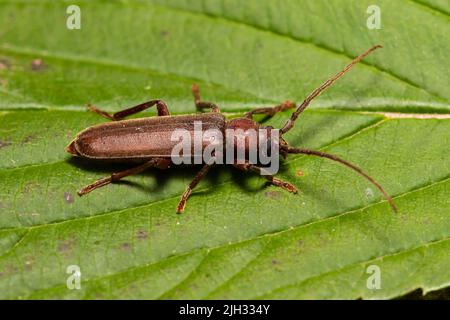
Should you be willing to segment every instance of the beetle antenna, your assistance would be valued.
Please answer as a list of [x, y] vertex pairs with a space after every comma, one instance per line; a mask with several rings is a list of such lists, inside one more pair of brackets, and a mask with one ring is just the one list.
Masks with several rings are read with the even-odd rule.
[[340, 163], [350, 168], [371, 182], [376, 188], [380, 190], [390, 205], [394, 212], [397, 212], [397, 208], [394, 203], [392, 199], [389, 195], [383, 188], [380, 184], [367, 174], [360, 168], [347, 161], [342, 159], [335, 155], [313, 150], [298, 148], [287, 147], [287, 152], [293, 154], [300, 154], [311, 155], [329, 159]]
[[286, 122], [280, 131], [281, 134], [284, 134], [291, 129], [294, 125], [294, 123], [298, 117], [308, 106], [312, 100], [318, 96], [327, 88], [331, 86], [334, 82], [340, 78], [352, 68], [355, 64], [359, 62], [373, 51], [383, 46], [379, 45], [375, 45], [366, 51], [356, 58], [342, 70], [332, 77], [324, 82], [323, 84], [310, 93], [304, 101], [297, 108], [292, 114], [290, 119]]

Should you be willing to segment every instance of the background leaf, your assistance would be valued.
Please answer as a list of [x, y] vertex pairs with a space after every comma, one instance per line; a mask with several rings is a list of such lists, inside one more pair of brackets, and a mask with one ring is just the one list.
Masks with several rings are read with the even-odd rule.
[[[446, 287], [450, 284], [449, 255], [450, 240], [449, 159], [449, 7], [446, 1], [194, 1], [22, 1], [0, 1], [0, 298], [393, 298], [420, 288], [426, 292]], [[170, 171], [150, 171], [104, 188], [78, 199], [76, 189], [123, 167], [74, 161], [63, 150], [80, 129], [104, 121], [84, 108], [88, 101], [112, 112], [154, 98], [164, 98], [173, 113], [194, 113], [190, 84], [198, 83], [206, 100], [215, 101], [230, 118], [259, 105], [273, 105], [288, 99], [299, 102], [314, 88], [345, 65], [349, 60], [376, 43], [384, 45], [314, 102], [286, 138], [293, 145], [331, 151], [361, 166], [381, 183], [395, 199], [400, 211], [394, 215], [378, 192], [353, 172], [325, 160], [296, 156], [284, 161], [279, 176], [297, 185], [302, 192], [295, 196], [266, 185], [264, 179], [223, 167], [214, 169], [193, 194], [184, 215], [175, 215], [177, 200], [197, 169], [176, 168]], [[66, 6], [77, 3], [82, 11], [82, 30], [66, 29]], [[68, 265], [80, 265], [82, 277], [82, 290], [68, 290], [66, 284]], [[367, 266], [375, 264], [382, 269], [382, 289], [367, 290]], [[382, 30], [367, 30], [368, 5], [377, 3], [382, 13]], [[284, 112], [266, 122], [279, 128], [290, 114]]]

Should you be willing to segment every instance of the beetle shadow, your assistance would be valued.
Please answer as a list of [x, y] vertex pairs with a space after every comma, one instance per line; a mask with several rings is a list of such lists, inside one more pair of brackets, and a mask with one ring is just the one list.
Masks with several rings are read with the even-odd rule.
[[[209, 194], [214, 192], [216, 187], [223, 181], [223, 177], [228, 177], [233, 188], [245, 193], [250, 194], [263, 191], [272, 185], [261, 176], [260, 182], [251, 184], [248, 182], [259, 175], [251, 171], [245, 171], [235, 168], [230, 165], [214, 165], [203, 179], [209, 187], [201, 190], [193, 190], [197, 194]], [[153, 193], [163, 188], [172, 180], [184, 180], [186, 187], [203, 166], [199, 165], [191, 165], [179, 166], [173, 165], [171, 168], [163, 170], [154, 168], [150, 168], [138, 174], [142, 176], [154, 177], [155, 182], [151, 184], [141, 183], [125, 179], [114, 182], [114, 184], [129, 186], [137, 189], [146, 193]], [[134, 167], [142, 163], [137, 161], [129, 163], [110, 161], [91, 160], [73, 157], [67, 160], [68, 163], [84, 171], [101, 174], [105, 177], [109, 177], [112, 173], [123, 171]], [[279, 170], [275, 176], [282, 174], [287, 182], [293, 183], [299, 189], [301, 193], [308, 194], [309, 197], [320, 199], [320, 201], [326, 201], [324, 193], [319, 197], [314, 196], [321, 192], [319, 192], [307, 184], [295, 183], [295, 173], [288, 170], [289, 166], [284, 164], [285, 160], [281, 158]], [[330, 204], [335, 199], [329, 198]], [[284, 190], [280, 189], [281, 192], [288, 192]]]
[[[149, 168], [142, 172], [136, 175], [152, 177], [156, 180], [154, 183], [150, 185], [127, 180], [127, 177], [122, 180], [116, 181], [113, 184], [131, 186], [145, 192], [154, 192], [165, 187], [171, 180], [186, 180], [186, 187], [202, 167], [199, 165], [193, 165], [179, 166], [173, 165], [171, 168], [162, 170], [155, 168]], [[67, 160], [67, 163], [80, 169], [87, 172], [102, 174], [106, 177], [110, 176], [112, 173], [119, 172], [135, 167], [143, 163], [143, 161], [121, 162], [86, 159], [73, 157]], [[215, 185], [219, 183], [219, 174], [216, 167], [211, 168], [210, 172], [201, 180], [205, 180], [211, 185]]]
[[[188, 165], [178, 166], [174, 165], [168, 169], [162, 170], [154, 168], [150, 168], [137, 175], [152, 177], [156, 180], [150, 185], [128, 180], [126, 178], [113, 183], [120, 185], [131, 186], [145, 192], [154, 192], [165, 187], [171, 180], [186, 180], [186, 187], [192, 180], [202, 167], [201, 165]], [[242, 171], [229, 165], [216, 165], [210, 169], [208, 173], [203, 179], [209, 187], [200, 191], [195, 191], [195, 193], [202, 194], [207, 194], [214, 191], [214, 187], [220, 184], [225, 176], [229, 177], [233, 187], [236, 187], [247, 193], [259, 191], [265, 188], [268, 184], [262, 184], [257, 187], [251, 186], [245, 181], [249, 181], [251, 175], [256, 175], [255, 173]], [[67, 160], [67, 163], [84, 171], [94, 173], [103, 174], [104, 177], [109, 177], [112, 173], [123, 171], [137, 166], [143, 162], [133, 162], [129, 163], [109, 161], [103, 161], [79, 158], [74, 157]], [[225, 170], [231, 170], [228, 172]]]

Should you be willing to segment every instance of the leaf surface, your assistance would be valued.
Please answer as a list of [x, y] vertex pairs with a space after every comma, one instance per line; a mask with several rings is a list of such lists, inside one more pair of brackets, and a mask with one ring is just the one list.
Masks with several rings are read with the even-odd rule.
[[[148, 299], [269, 298], [274, 299], [335, 298], [394, 298], [419, 288], [426, 292], [449, 286], [450, 187], [449, 64], [449, 10], [447, 1], [375, 1], [382, 11], [382, 30], [367, 30], [367, 8], [374, 1], [136, 1], [0, 1], [0, 256], [0, 298], [143, 298]], [[377, 42], [383, 46], [312, 103], [286, 138], [292, 144], [337, 154], [361, 167], [383, 185], [393, 197], [400, 211], [395, 215], [375, 188], [352, 171], [323, 159], [295, 155], [282, 162], [278, 176], [298, 186], [300, 195], [293, 195], [266, 184], [263, 178], [218, 166], [196, 188], [183, 215], [174, 214], [179, 197], [198, 169], [175, 168], [168, 171], [151, 170], [79, 198], [75, 192], [82, 186], [127, 166], [72, 160], [63, 149], [81, 129], [105, 121], [83, 107], [89, 102], [112, 112], [153, 98], [164, 98], [173, 114], [195, 112], [189, 86], [194, 82], [199, 85], [205, 100], [217, 102], [229, 118], [258, 106], [271, 106], [288, 99], [300, 102], [308, 93], [363, 51]], [[67, 5], [79, 4], [82, 14], [82, 30], [69, 30], [65, 27]], [[81, 290], [69, 290], [66, 285], [68, 265], [81, 266]], [[368, 289], [368, 266], [377, 265], [381, 271], [381, 289]], [[286, 111], [268, 120], [257, 118], [279, 129], [290, 115]]]

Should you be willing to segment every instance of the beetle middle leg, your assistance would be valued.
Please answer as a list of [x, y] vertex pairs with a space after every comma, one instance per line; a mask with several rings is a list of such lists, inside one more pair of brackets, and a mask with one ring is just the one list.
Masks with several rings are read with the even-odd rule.
[[197, 174], [188, 186], [182, 195], [176, 210], [177, 213], [181, 213], [184, 211], [186, 204], [187, 200], [191, 194], [193, 189], [194, 189], [201, 180], [203, 178], [204, 178], [212, 166], [212, 164], [205, 164], [203, 167]]
[[249, 111], [245, 113], [245, 117], [252, 119], [254, 114], [264, 114], [270, 116], [274, 116], [276, 113], [281, 112], [288, 109], [295, 108], [296, 104], [290, 101], [286, 101], [274, 107], [267, 107], [257, 108]]
[[145, 110], [155, 105], [157, 106], [158, 116], [166, 116], [170, 115], [167, 105], [161, 100], [157, 99], [158, 100], [152, 100], [121, 111], [111, 114], [102, 110], [101, 110], [94, 106], [88, 103], [88, 108], [93, 112], [98, 114], [105, 118], [115, 121], [120, 120], [128, 116]]
[[84, 195], [96, 189], [104, 186], [114, 182], [131, 175], [137, 174], [151, 167], [155, 167], [161, 169], [167, 169], [170, 165], [171, 162], [170, 159], [164, 158], [153, 158], [143, 164], [133, 168], [123, 171], [116, 173], [111, 174], [111, 176], [97, 180], [97, 181], [82, 188], [76, 193], [80, 196]]
[[194, 97], [194, 101], [197, 109], [198, 111], [202, 111], [205, 109], [211, 109], [212, 112], [220, 113], [220, 111], [219, 107], [215, 104], [214, 103], [201, 101], [200, 96], [200, 92], [199, 87], [195, 84], [193, 84], [192, 87], [192, 92]]
[[246, 171], [252, 171], [257, 173], [268, 180], [268, 182], [275, 186], [281, 187], [283, 189], [290, 192], [295, 194], [298, 193], [298, 189], [293, 185], [290, 183], [277, 178], [271, 175], [263, 168], [252, 164], [246, 163], [244, 164], [234, 164], [233, 166], [241, 170]]

